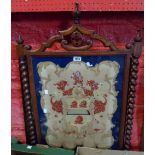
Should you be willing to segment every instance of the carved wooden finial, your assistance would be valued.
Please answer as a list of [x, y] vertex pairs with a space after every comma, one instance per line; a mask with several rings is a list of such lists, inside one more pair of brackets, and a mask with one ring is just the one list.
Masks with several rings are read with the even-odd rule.
[[74, 22], [75, 24], [79, 24], [80, 22], [80, 17], [79, 4], [77, 0], [75, 3], [75, 7], [74, 18]]
[[23, 38], [21, 36], [20, 34], [16, 42], [19, 44], [23, 44], [24, 42]]
[[135, 38], [134, 39], [135, 42], [141, 42], [142, 39], [141, 34], [141, 30], [137, 30], [137, 33]]
[[141, 31], [139, 30], [138, 29], [136, 37], [134, 39], [133, 54], [133, 56], [137, 57], [138, 59], [140, 57], [142, 50], [142, 42]]

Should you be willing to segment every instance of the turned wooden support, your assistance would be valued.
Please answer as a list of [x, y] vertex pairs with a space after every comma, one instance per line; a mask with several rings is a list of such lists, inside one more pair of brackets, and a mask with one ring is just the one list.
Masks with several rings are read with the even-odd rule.
[[140, 33], [138, 30], [137, 35], [134, 40], [134, 43], [132, 49], [132, 54], [130, 60], [130, 70], [129, 83], [128, 94], [128, 98], [127, 102], [128, 102], [127, 106], [126, 121], [125, 134], [124, 141], [124, 145], [125, 149], [129, 150], [130, 148], [131, 143], [130, 143], [132, 131], [133, 121], [134, 106], [135, 102], [136, 85], [137, 84], [136, 82], [138, 77], [137, 72], [138, 74], [139, 57], [140, 57], [142, 50], [142, 43], [141, 41], [142, 39], [140, 35]]
[[[22, 55], [24, 56], [20, 56], [19, 59], [20, 75], [22, 87], [23, 106], [24, 112], [25, 125], [26, 135], [26, 140], [27, 144], [31, 145], [35, 145], [37, 142], [37, 138], [36, 136], [35, 125], [32, 110], [32, 105], [31, 101], [30, 88], [29, 83], [28, 68], [27, 63], [26, 56]], [[25, 46], [23, 45], [24, 41], [20, 36], [19, 39], [17, 41], [18, 45], [16, 46], [24, 46], [24, 48], [29, 49], [31, 48], [29, 46]]]

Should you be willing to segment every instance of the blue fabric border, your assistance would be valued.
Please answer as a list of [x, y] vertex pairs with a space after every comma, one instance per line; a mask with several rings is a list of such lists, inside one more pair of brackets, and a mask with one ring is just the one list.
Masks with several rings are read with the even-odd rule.
[[[120, 119], [121, 113], [122, 97], [123, 89], [122, 91], [123, 85], [124, 72], [125, 62], [125, 56], [123, 55], [119, 55], [117, 56], [82, 56], [82, 61], [86, 62], [90, 62], [94, 66], [104, 60], [108, 60], [115, 61], [120, 64], [120, 70], [117, 77], [116, 90], [119, 91], [117, 98], [118, 103], [118, 107], [113, 117], [112, 121], [115, 126], [112, 130], [112, 132], [114, 139], [114, 143], [112, 147], [112, 149], [116, 149], [118, 147], [119, 133], [120, 123], [121, 117]], [[43, 124], [47, 121], [46, 120], [45, 116], [41, 107], [40, 100], [40, 96], [39, 91], [41, 91], [42, 87], [40, 83], [39, 84], [40, 78], [37, 71], [37, 65], [39, 62], [50, 61], [60, 66], [61, 67], [65, 67], [69, 62], [73, 61], [73, 56], [61, 57], [46, 57], [32, 56], [32, 63], [34, 76], [35, 86], [36, 95], [37, 99], [37, 103], [38, 109], [41, 132], [41, 140], [43, 144], [46, 144], [45, 140], [45, 136], [47, 131], [47, 127]]]

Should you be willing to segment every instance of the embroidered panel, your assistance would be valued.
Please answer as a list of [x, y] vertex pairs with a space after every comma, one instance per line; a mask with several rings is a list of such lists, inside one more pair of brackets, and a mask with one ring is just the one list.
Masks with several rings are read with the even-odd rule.
[[[124, 58], [123, 56], [92, 56], [74, 57], [68, 56], [70, 57], [47, 57], [45, 58], [33, 57], [32, 61], [37, 95], [39, 116], [42, 136], [42, 141], [52, 146], [63, 147], [72, 149], [79, 145], [102, 148], [113, 148], [117, 147], [118, 141], [120, 120], [122, 89]], [[61, 62], [62, 59], [66, 61]]]

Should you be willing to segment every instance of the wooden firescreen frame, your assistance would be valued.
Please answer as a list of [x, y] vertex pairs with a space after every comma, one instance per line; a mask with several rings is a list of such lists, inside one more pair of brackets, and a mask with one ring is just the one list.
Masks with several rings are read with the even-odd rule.
[[[64, 31], [60, 31], [59, 34], [52, 37], [45, 43], [42, 44], [40, 48], [36, 50], [32, 50], [31, 45], [24, 45], [24, 41], [20, 35], [17, 41], [17, 52], [19, 59], [21, 80], [23, 100], [24, 116], [25, 122], [26, 134], [27, 144], [34, 145], [41, 142], [41, 137], [39, 121], [37, 108], [37, 104], [35, 88], [32, 65], [32, 56], [37, 56], [42, 57], [53, 56], [57, 57], [62, 56], [103, 56], [124, 55], [125, 57], [124, 77], [123, 84], [123, 90], [122, 107], [120, 128], [119, 139], [119, 144], [118, 149], [130, 149], [130, 141], [132, 130], [132, 124], [134, 105], [135, 92], [136, 88], [136, 83], [138, 68], [138, 60], [142, 51], [141, 46], [141, 37], [139, 31], [132, 44], [127, 44], [125, 49], [118, 49], [114, 44], [109, 41], [104, 37], [97, 34], [93, 30], [89, 30], [81, 26], [77, 17], [76, 16], [75, 21], [72, 27]], [[66, 51], [64, 52], [46, 51], [46, 49], [51, 47], [55, 42], [60, 42], [62, 47]], [[91, 48], [94, 40], [100, 41], [103, 45], [103, 46], [108, 48], [111, 50], [92, 50]], [[86, 41], [83, 40], [83, 36], [87, 37]]]

